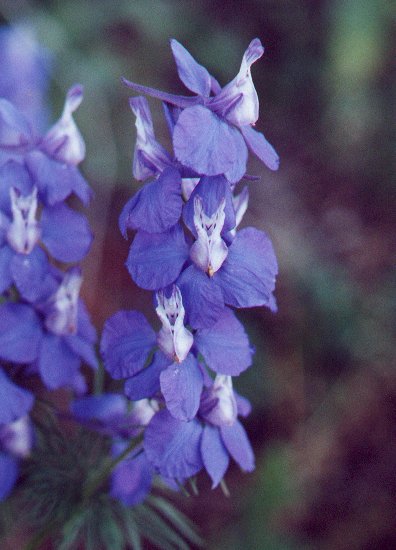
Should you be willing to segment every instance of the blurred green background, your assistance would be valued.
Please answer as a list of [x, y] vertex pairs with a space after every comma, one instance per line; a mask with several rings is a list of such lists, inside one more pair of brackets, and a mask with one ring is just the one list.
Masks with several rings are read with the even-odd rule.
[[[252, 401], [253, 413], [245, 423], [257, 455], [257, 472], [247, 477], [233, 467], [227, 475], [231, 498], [225, 498], [220, 490], [211, 493], [207, 479], [199, 479], [200, 496], [179, 500], [179, 505], [198, 523], [211, 549], [282, 550], [305, 549], [385, 550], [396, 548], [396, 513], [395, 232], [395, 99], [396, 4], [391, 0], [246, 0], [242, 1], [184, 0], [0, 0], [0, 21], [5, 24], [28, 23], [52, 57], [51, 108], [53, 118], [59, 115], [66, 89], [76, 81], [85, 85], [85, 99], [75, 117], [87, 143], [87, 156], [82, 169], [97, 194], [88, 214], [97, 239], [85, 266], [84, 294], [99, 331], [105, 319], [121, 307], [141, 309], [154, 321], [150, 293], [138, 289], [129, 278], [123, 265], [129, 248], [116, 227], [122, 204], [138, 188], [131, 175], [131, 159], [135, 134], [134, 119], [128, 107], [128, 90], [120, 83], [120, 77], [173, 92], [186, 93], [178, 81], [168, 39], [175, 36], [224, 85], [236, 75], [246, 45], [257, 35], [267, 50], [251, 71], [261, 103], [258, 126], [281, 155], [281, 169], [273, 174], [253, 160], [248, 172], [260, 175], [262, 180], [250, 183], [251, 206], [242, 224], [256, 226], [271, 234], [281, 266], [277, 289], [278, 314], [257, 308], [239, 314], [256, 348], [255, 365], [237, 381], [237, 389]], [[151, 101], [157, 137], [170, 146], [160, 106]]]

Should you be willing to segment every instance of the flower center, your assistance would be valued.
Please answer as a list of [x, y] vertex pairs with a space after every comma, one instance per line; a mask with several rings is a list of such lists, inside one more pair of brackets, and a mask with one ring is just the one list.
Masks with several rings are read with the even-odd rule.
[[41, 232], [39, 223], [36, 219], [36, 214], [38, 205], [37, 196], [37, 188], [35, 187], [30, 195], [22, 196], [19, 190], [12, 187], [10, 190], [10, 195], [12, 215], [13, 219], [7, 233], [7, 239], [9, 244], [16, 252], [29, 255], [40, 238]]

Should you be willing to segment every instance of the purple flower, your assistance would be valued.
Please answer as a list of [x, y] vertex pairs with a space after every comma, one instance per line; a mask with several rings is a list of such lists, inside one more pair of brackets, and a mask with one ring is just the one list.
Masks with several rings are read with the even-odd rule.
[[[157, 313], [162, 323], [162, 327], [157, 336], [141, 313], [130, 311], [118, 312], [105, 323], [101, 344], [101, 350], [107, 371], [115, 378], [127, 378], [125, 392], [132, 399], [151, 397], [161, 391], [167, 407], [174, 417], [184, 420], [193, 418], [198, 411], [203, 385], [203, 368], [197, 358], [200, 353], [209, 368], [220, 374], [237, 375], [251, 365], [252, 351], [242, 326], [230, 310], [225, 309], [216, 324], [209, 329], [198, 330], [193, 333], [184, 326], [185, 311], [180, 290], [175, 285], [169, 297], [162, 292], [157, 294]], [[155, 343], [160, 348], [155, 352]]]
[[183, 422], [171, 416], [167, 410], [162, 410], [155, 415], [146, 429], [144, 443], [144, 447], [148, 459], [157, 472], [166, 477], [182, 482], [197, 473], [204, 467], [210, 476], [215, 488], [220, 482], [228, 468], [230, 456], [237, 462], [243, 471], [252, 471], [254, 467], [254, 459], [253, 452], [244, 429], [237, 419], [237, 414], [244, 414], [244, 407], [238, 408], [239, 403], [234, 394], [232, 388], [231, 378], [226, 376], [217, 376], [212, 386], [204, 391], [201, 400], [198, 417], [188, 422]]
[[80, 391], [84, 391], [84, 382], [79, 370], [82, 360], [93, 368], [98, 367], [94, 347], [96, 335], [83, 302], [78, 297], [81, 280], [81, 274], [77, 268], [72, 268], [63, 275], [59, 274], [51, 276], [47, 289], [49, 293], [45, 300], [31, 305], [19, 303], [6, 303], [0, 306], [0, 358], [12, 362], [32, 365], [32, 369], [38, 371], [45, 385], [51, 390], [64, 386], [72, 387]]
[[247, 147], [263, 161], [271, 170], [277, 170], [279, 163], [278, 155], [262, 134], [252, 129], [251, 125], [257, 121], [259, 108], [257, 95], [251, 76], [251, 65], [262, 56], [264, 50], [259, 39], [255, 38], [249, 45], [243, 57], [240, 69], [236, 77], [222, 89], [217, 82], [202, 66], [198, 64], [183, 46], [175, 40], [171, 41], [172, 50], [177, 66], [179, 77], [189, 90], [198, 95], [191, 97], [173, 95], [123, 80], [128, 86], [138, 92], [150, 95], [181, 109], [174, 124], [173, 135], [173, 145], [176, 157], [182, 164], [200, 174], [211, 176], [224, 174], [230, 182], [238, 182], [245, 175], [248, 152]]
[[[0, 194], [0, 292], [4, 292], [13, 282], [26, 300], [33, 301], [39, 299], [43, 291], [42, 287], [50, 270], [47, 255], [38, 245], [41, 241], [55, 259], [65, 262], [73, 262], [81, 260], [87, 253], [92, 241], [92, 235], [85, 217], [62, 204], [51, 207], [41, 207], [38, 198], [38, 190], [33, 184], [27, 170], [18, 162], [10, 160], [0, 168], [1, 189]], [[38, 220], [39, 207], [41, 211], [41, 216]]]
[[46, 205], [52, 206], [66, 199], [70, 194], [75, 193], [85, 205], [89, 202], [91, 195], [89, 186], [79, 171], [77, 166], [85, 156], [85, 145], [81, 135], [73, 119], [72, 114], [81, 102], [83, 93], [81, 85], [75, 85], [68, 91], [62, 116], [50, 129], [44, 137], [37, 135], [24, 115], [15, 108], [12, 103], [4, 99], [0, 99], [0, 165], [10, 160], [16, 160], [26, 167], [33, 181], [32, 185], [36, 186], [40, 197]]

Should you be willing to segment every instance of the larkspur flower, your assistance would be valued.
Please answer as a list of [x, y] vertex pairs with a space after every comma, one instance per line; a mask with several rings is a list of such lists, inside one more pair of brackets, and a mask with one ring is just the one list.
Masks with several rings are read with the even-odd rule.
[[[230, 309], [225, 309], [217, 323], [209, 329], [196, 330], [193, 335], [183, 324], [185, 312], [180, 290], [175, 286], [169, 296], [159, 293], [157, 312], [162, 322], [162, 327], [157, 336], [141, 313], [134, 311], [122, 311], [115, 314], [106, 322], [102, 336], [101, 349], [107, 371], [116, 379], [127, 379], [125, 386], [126, 395], [134, 400], [155, 396], [160, 390], [172, 415], [183, 420], [192, 419], [198, 411], [204, 380], [203, 367], [197, 358], [200, 353], [209, 368], [217, 373], [232, 375], [237, 375], [251, 365], [252, 352], [247, 337], [242, 326]], [[156, 343], [159, 348], [155, 351]]]
[[148, 458], [157, 472], [166, 477], [182, 482], [196, 474], [204, 467], [210, 476], [215, 488], [220, 482], [228, 468], [230, 455], [244, 471], [252, 471], [254, 467], [254, 455], [245, 431], [237, 418], [238, 414], [246, 417], [250, 410], [249, 404], [244, 400], [234, 395], [232, 387], [231, 378], [227, 376], [217, 376], [212, 385], [203, 392], [197, 418], [185, 423], [172, 417], [168, 411], [164, 409], [155, 414], [145, 432], [144, 447]]
[[85, 156], [85, 144], [72, 116], [74, 111], [82, 101], [83, 91], [81, 85], [75, 85], [68, 91], [63, 112], [60, 118], [48, 131], [44, 136], [37, 135], [27, 118], [10, 102], [5, 99], [0, 99], [0, 165], [10, 160], [15, 160], [26, 167], [39, 193], [40, 197], [46, 205], [53, 206], [64, 200], [74, 192], [84, 204], [88, 204], [92, 194], [90, 188], [78, 169], [78, 165]]
[[85, 383], [79, 370], [82, 360], [93, 368], [98, 367], [94, 348], [96, 333], [91, 323], [84, 304], [78, 295], [81, 283], [81, 274], [79, 268], [71, 268], [64, 274], [53, 269], [52, 274], [45, 285], [47, 293], [45, 300], [41, 295], [40, 301], [31, 304], [21, 303], [5, 303], [0, 306], [0, 357], [7, 361], [30, 365], [32, 371], [38, 371], [44, 384], [50, 389], [62, 387], [72, 387], [79, 391], [85, 391]]
[[260, 40], [256, 38], [249, 45], [243, 57], [240, 69], [236, 77], [222, 89], [217, 82], [189, 53], [179, 42], [173, 39], [171, 45], [180, 79], [188, 89], [197, 95], [193, 97], [177, 96], [139, 85], [124, 79], [125, 84], [139, 93], [147, 94], [179, 108], [173, 131], [173, 145], [176, 157], [181, 163], [198, 174], [212, 176], [224, 174], [230, 182], [237, 182], [245, 175], [248, 152], [248, 148], [256, 155], [272, 170], [277, 170], [279, 163], [278, 155], [262, 134], [250, 127], [257, 122], [259, 105], [257, 95], [251, 76], [251, 65], [261, 57], [264, 52]]
[[161, 233], [152, 234], [142, 231], [138, 231], [131, 246], [126, 265], [133, 280], [141, 287], [150, 290], [157, 290], [175, 282], [181, 288], [189, 315], [188, 322], [195, 328], [207, 327], [216, 322], [224, 308], [224, 304], [239, 308], [265, 305], [275, 310], [275, 302], [273, 296], [277, 271], [277, 262], [271, 242], [265, 233], [250, 227], [235, 232], [237, 222], [235, 212], [233, 198], [228, 181], [222, 176], [201, 178], [183, 209], [183, 219], [195, 241], [187, 240], [180, 223]]
[[[38, 191], [25, 167], [18, 162], [11, 160], [0, 167], [0, 292], [4, 292], [13, 282], [23, 297], [30, 301], [39, 299], [43, 291], [42, 286], [48, 275], [50, 268], [47, 255], [39, 245], [41, 241], [51, 256], [62, 262], [75, 262], [81, 260], [87, 253], [91, 245], [92, 237], [86, 218], [64, 204], [58, 204], [54, 206], [41, 206], [38, 199]], [[39, 220], [38, 215], [39, 206], [41, 211]]]

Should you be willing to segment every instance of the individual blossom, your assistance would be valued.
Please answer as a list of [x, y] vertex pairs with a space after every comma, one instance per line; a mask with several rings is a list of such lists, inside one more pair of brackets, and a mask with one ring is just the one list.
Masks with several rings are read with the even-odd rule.
[[23, 297], [29, 301], [36, 300], [40, 297], [42, 283], [46, 278], [50, 269], [47, 255], [40, 245], [42, 243], [51, 256], [62, 262], [79, 262], [87, 253], [93, 240], [86, 218], [64, 204], [58, 204], [54, 206], [44, 206], [40, 204], [37, 187], [33, 183], [29, 173], [23, 165], [11, 159], [0, 168], [0, 292], [4, 292], [13, 282]]
[[187, 239], [180, 222], [167, 231], [153, 234], [141, 231], [137, 233], [131, 246], [126, 264], [132, 279], [141, 287], [150, 290], [157, 290], [176, 282], [182, 291], [189, 316], [187, 321], [195, 328], [210, 327], [219, 317], [225, 305], [241, 308], [266, 305], [272, 309], [276, 308], [273, 294], [278, 267], [271, 241], [264, 232], [251, 227], [245, 228], [239, 231], [234, 231], [237, 223], [233, 198], [229, 184], [224, 176], [202, 177], [183, 209], [183, 219], [191, 234]]
[[47, 297], [31, 304], [23, 303], [5, 303], [0, 306], [0, 358], [15, 363], [30, 365], [29, 372], [38, 372], [47, 388], [71, 387], [81, 392], [85, 391], [85, 382], [79, 370], [82, 362], [96, 369], [97, 363], [94, 347], [96, 340], [96, 332], [91, 323], [84, 304], [79, 298], [82, 277], [79, 268], [71, 268], [64, 274], [53, 269], [52, 275], [46, 283]]
[[[111, 437], [112, 441], [111, 455], [115, 458], [125, 451], [130, 442], [130, 438], [139, 436], [158, 409], [158, 403], [154, 400], [143, 399], [129, 407], [130, 403], [124, 396], [117, 394], [105, 394], [98, 396], [88, 396], [72, 401], [71, 408], [74, 418], [89, 428]], [[137, 443], [136, 448], [129, 453], [112, 471], [110, 485], [110, 494], [116, 499], [129, 506], [138, 504], [144, 500], [151, 488], [153, 471], [141, 446]]]
[[254, 467], [254, 455], [244, 428], [237, 418], [238, 415], [245, 416], [250, 412], [250, 406], [247, 401], [234, 394], [230, 376], [217, 375], [211, 386], [207, 387], [203, 393], [197, 417], [189, 422], [183, 422], [171, 416], [167, 410], [162, 410], [155, 414], [145, 432], [144, 447], [148, 459], [159, 474], [182, 483], [188, 478], [198, 473], [204, 467], [212, 480], [212, 488], [216, 487], [224, 476], [229, 464], [230, 456], [236, 461], [243, 471], [252, 471]]
[[178, 108], [175, 118], [173, 134], [173, 145], [176, 157], [183, 165], [202, 175], [212, 176], [224, 174], [230, 182], [235, 183], [245, 175], [248, 155], [248, 148], [256, 155], [272, 170], [277, 170], [279, 163], [278, 155], [262, 134], [252, 128], [258, 119], [259, 105], [257, 94], [251, 76], [251, 65], [263, 55], [264, 49], [259, 39], [255, 38], [249, 45], [243, 57], [240, 69], [237, 75], [232, 81], [222, 88], [203, 66], [197, 63], [185, 48], [176, 40], [171, 40], [171, 47], [176, 63], [179, 77], [188, 89], [196, 95], [191, 97], [173, 95], [124, 80], [128, 86], [139, 93], [150, 95]]
[[74, 85], [67, 93], [63, 112], [60, 118], [48, 131], [44, 136], [38, 135], [24, 115], [8, 100], [0, 98], [0, 165], [10, 160], [16, 160], [26, 167], [44, 203], [49, 206], [53, 206], [63, 201], [74, 192], [85, 205], [90, 201], [91, 191], [87, 183], [79, 171], [78, 166], [85, 156], [85, 145], [82, 137], [73, 119], [73, 114], [83, 99], [83, 88], [79, 85]]
[[251, 365], [252, 351], [243, 328], [231, 310], [225, 309], [219, 320], [210, 330], [204, 329], [192, 332], [184, 326], [185, 311], [181, 293], [178, 287], [174, 286], [169, 296], [162, 292], [157, 293], [157, 313], [163, 325], [157, 336], [141, 313], [134, 311], [121, 311], [112, 316], [105, 324], [101, 344], [101, 350], [107, 371], [116, 379], [127, 379], [125, 386], [126, 395], [133, 400], [155, 396], [161, 392], [167, 407], [172, 415], [182, 420], [192, 419], [198, 411], [204, 382], [205, 370], [197, 356], [202, 357], [208, 367], [215, 372], [230, 375], [237, 375]]

